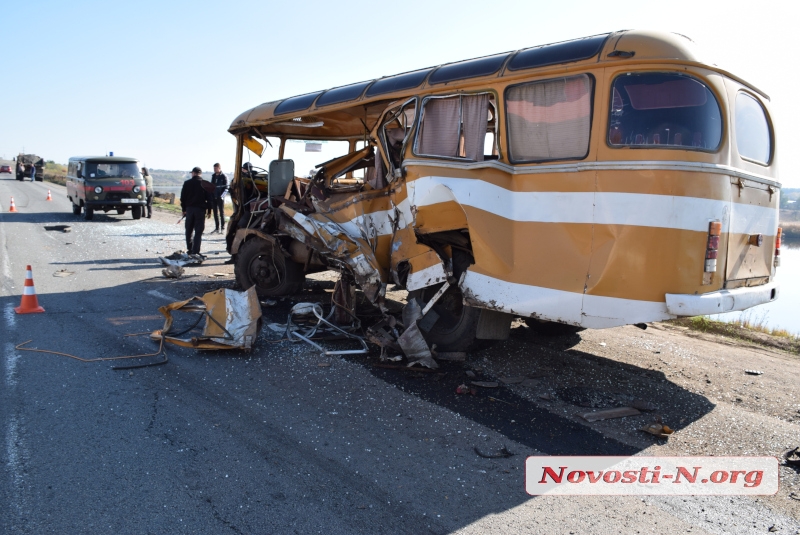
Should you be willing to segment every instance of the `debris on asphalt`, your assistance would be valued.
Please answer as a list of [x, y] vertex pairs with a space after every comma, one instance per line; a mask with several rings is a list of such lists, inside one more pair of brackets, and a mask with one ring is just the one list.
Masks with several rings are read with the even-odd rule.
[[387, 369], [407, 372], [416, 373], [439, 373], [438, 370], [428, 368], [412, 367], [382, 363], [377, 363], [372, 365], [377, 368]]
[[471, 384], [482, 388], [495, 388], [499, 387], [499, 383], [491, 381], [471, 381]]
[[[338, 326], [331, 322], [336, 309], [332, 307], [327, 316], [324, 316], [322, 306], [318, 303], [302, 302], [294, 305], [290, 311], [285, 325], [281, 326], [290, 341], [303, 341], [319, 350], [324, 356], [364, 354], [368, 352], [368, 347], [364, 338], [353, 333], [360, 328], [360, 321], [354, 318], [354, 323], [349, 326]], [[336, 350], [327, 350], [312, 340], [318, 332], [359, 341], [362, 347], [358, 349]], [[275, 330], [276, 325], [272, 324], [268, 328]]]
[[456, 389], [456, 394], [464, 395], [465, 394], [477, 395], [477, 390], [474, 388], [469, 387], [464, 384], [460, 384]]
[[513, 457], [511, 456], [517, 455], [508, 450], [506, 446], [503, 446], [498, 453], [492, 454], [486, 454], [480, 451], [478, 447], [474, 447], [474, 450], [477, 455], [483, 458], [491, 459], [508, 458]]
[[71, 232], [72, 228], [68, 225], [51, 225], [49, 226], [44, 226], [45, 230], [50, 231], [60, 231], [66, 233]]
[[[200, 297], [194, 297], [188, 300], [173, 303], [160, 307], [159, 311], [166, 319], [162, 330], [155, 331], [150, 335], [151, 339], [158, 341], [163, 340], [180, 346], [201, 349], [251, 349], [260, 331], [261, 311], [255, 290], [252, 286], [248, 291], [240, 292], [228, 289], [222, 289], [207, 293]], [[200, 313], [196, 323], [190, 328], [178, 333], [172, 333], [175, 312]], [[202, 333], [197, 333], [190, 338], [178, 338], [191, 333], [204, 317], [205, 323]]]
[[188, 254], [182, 251], [177, 251], [167, 256], [158, 257], [162, 264], [166, 266], [173, 265], [183, 266], [200, 265], [205, 259], [204, 255], [196, 254]]
[[520, 376], [518, 377], [502, 377], [498, 378], [499, 381], [505, 384], [517, 384], [522, 383], [525, 381], [525, 377]]
[[259, 302], [263, 306], [274, 306], [278, 303], [277, 302], [276, 300], [267, 299]]
[[554, 399], [554, 398], [551, 394], [547, 393], [542, 393], [544, 394], [539, 394], [538, 398], [546, 401], [550, 401]]
[[476, 376], [475, 372], [471, 371], [472, 370], [467, 370], [465, 373], [468, 377], [473, 378], [477, 377]]
[[641, 431], [645, 432], [660, 438], [669, 438], [667, 437], [675, 431], [666, 425], [659, 423], [653, 423], [640, 428], [640, 432]]
[[630, 406], [638, 410], [645, 412], [649, 412], [657, 410], [659, 408], [651, 402], [639, 399], [635, 399], [634, 401], [630, 403]]
[[745, 373], [749, 375], [754, 375], [758, 376], [759, 375], [763, 375], [764, 372], [759, 370], [745, 370]]
[[66, 269], [62, 269], [57, 271], [52, 275], [55, 277], [66, 277], [74, 274], [74, 272], [67, 271]]
[[[454, 361], [458, 362], [462, 362], [466, 360], [466, 352], [436, 352], [434, 355], [437, 360]], [[429, 311], [428, 315], [424, 316], [426, 318], [431, 315], [433, 311]]]
[[176, 265], [171, 264], [161, 270], [164, 277], [169, 278], [180, 279], [183, 275], [185, 271], [183, 267]]
[[619, 408], [605, 409], [596, 411], [592, 411], [578, 414], [580, 417], [589, 422], [595, 422], [595, 421], [633, 416], [641, 414], [640, 410], [630, 407], [617, 407]]
[[800, 447], [796, 447], [796, 448], [788, 450], [784, 455], [785, 464], [795, 466], [800, 466]]
[[541, 382], [537, 379], [525, 379], [520, 383], [522, 387], [531, 388], [537, 387], [540, 383]]

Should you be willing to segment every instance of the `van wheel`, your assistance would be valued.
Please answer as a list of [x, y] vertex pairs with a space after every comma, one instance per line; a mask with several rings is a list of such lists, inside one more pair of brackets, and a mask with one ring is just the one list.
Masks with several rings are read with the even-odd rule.
[[281, 251], [275, 248], [273, 244], [265, 240], [256, 238], [249, 240], [241, 245], [236, 257], [235, 272], [237, 282], [246, 290], [255, 285], [258, 296], [269, 297], [289, 295], [297, 292], [302, 286], [304, 278], [302, 265], [295, 262], [285, 257]]
[[[476, 348], [476, 335], [481, 309], [464, 305], [462, 291], [456, 286], [451, 286], [445, 293], [433, 306], [431, 310], [436, 312], [440, 317], [427, 333], [423, 332], [423, 336], [429, 344], [436, 344], [438, 351], [452, 352], [457, 351], [465, 351]], [[408, 299], [416, 298], [420, 301], [422, 306], [435, 295], [441, 285], [437, 285], [409, 292]]]
[[93, 208], [87, 205], [88, 206], [84, 206], [84, 219], [88, 221], [93, 219], [94, 212]]
[[125, 208], [123, 207], [120, 207], [116, 208], [116, 213], [119, 215], [123, 215], [125, 212]]
[[73, 215], [80, 215], [81, 211], [81, 207], [78, 203], [77, 205], [73, 203], [72, 206], [72, 211]]
[[523, 318], [528, 327], [534, 332], [540, 335], [547, 336], [569, 336], [585, 330], [586, 328], [577, 326], [537, 319], [528, 317], [530, 318]]
[[[134, 220], [137, 220], [141, 218], [142, 214], [142, 207], [140, 206], [132, 206], [131, 209], [132, 216]], [[122, 214], [123, 212], [124, 214], [124, 208], [123, 210]]]

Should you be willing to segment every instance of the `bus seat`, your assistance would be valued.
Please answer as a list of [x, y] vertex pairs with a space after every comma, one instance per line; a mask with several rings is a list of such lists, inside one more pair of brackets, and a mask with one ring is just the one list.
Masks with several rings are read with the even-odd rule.
[[673, 145], [678, 145], [678, 146], [682, 145], [682, 134], [680, 133], [675, 133], [673, 139]]
[[653, 144], [658, 145], [660, 145], [660, 134], [657, 133], [653, 135]]
[[635, 139], [635, 143], [636, 145], [640, 145], [644, 144], [644, 138], [642, 134], [636, 134]]
[[695, 147], [702, 147], [702, 133], [698, 131], [694, 133], [693, 137], [692, 146]]
[[618, 145], [622, 144], [622, 131], [617, 127], [612, 127], [609, 131], [608, 138], [610, 143], [614, 145]]

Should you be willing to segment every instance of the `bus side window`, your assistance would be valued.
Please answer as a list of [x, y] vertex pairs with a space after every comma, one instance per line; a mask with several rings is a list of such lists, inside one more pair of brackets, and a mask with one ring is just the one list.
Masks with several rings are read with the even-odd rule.
[[[425, 100], [420, 121], [420, 128], [416, 140], [415, 153], [426, 156], [434, 156], [450, 158], [461, 158], [473, 161], [484, 161], [488, 150], [490, 158], [496, 153], [496, 142], [494, 134], [494, 127], [496, 114], [494, 110], [493, 96], [487, 93], [472, 95], [459, 95], [443, 97], [432, 97]], [[492, 123], [490, 145], [486, 144], [487, 133]]]
[[515, 163], [584, 158], [588, 155], [591, 126], [593, 78], [585, 74], [520, 84], [507, 88], [505, 96], [506, 105], [509, 159]]

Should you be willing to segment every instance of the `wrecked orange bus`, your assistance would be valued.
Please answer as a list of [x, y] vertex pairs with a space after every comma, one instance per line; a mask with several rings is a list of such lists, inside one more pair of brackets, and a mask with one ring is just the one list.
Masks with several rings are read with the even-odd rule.
[[[237, 138], [236, 170], [231, 189], [235, 208], [226, 235], [238, 282], [270, 297], [298, 291], [305, 273], [327, 269], [340, 270], [347, 289], [356, 286], [382, 311], [387, 284], [406, 289], [424, 314], [418, 321], [426, 342], [442, 351], [464, 351], [477, 339], [504, 339], [515, 316], [537, 330], [600, 328], [740, 310], [776, 299], [781, 232], [778, 226], [779, 185], [773, 124], [768, 95], [734, 74], [703, 61], [691, 39], [675, 34], [641, 31], [621, 31], [452, 63], [269, 102], [243, 112], [228, 129]], [[336, 292], [334, 303], [348, 308], [352, 298], [353, 290]]]

